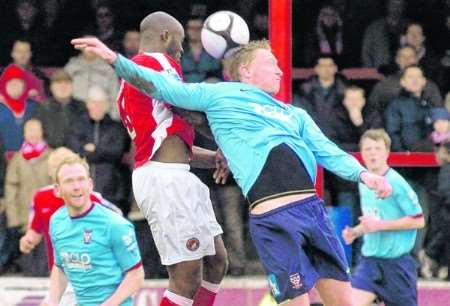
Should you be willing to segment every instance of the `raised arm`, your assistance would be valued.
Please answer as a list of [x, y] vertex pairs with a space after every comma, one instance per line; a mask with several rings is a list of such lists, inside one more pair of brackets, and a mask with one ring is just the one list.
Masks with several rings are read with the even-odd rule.
[[156, 99], [163, 100], [175, 106], [189, 110], [202, 111], [206, 110], [208, 103], [212, 100], [211, 95], [215, 92], [210, 90], [215, 85], [202, 83], [192, 84], [184, 84], [180, 81], [175, 80], [172, 76], [169, 76], [164, 73], [157, 72], [151, 69], [140, 66], [120, 55], [118, 55], [96, 38], [78, 38], [71, 41], [76, 49], [86, 50], [95, 54], [109, 63], [114, 65], [115, 69], [117, 75], [140, 90]]

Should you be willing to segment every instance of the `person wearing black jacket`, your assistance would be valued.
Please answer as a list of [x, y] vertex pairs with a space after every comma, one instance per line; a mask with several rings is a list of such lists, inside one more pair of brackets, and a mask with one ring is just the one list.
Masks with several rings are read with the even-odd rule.
[[124, 217], [129, 211], [129, 202], [128, 200], [129, 194], [124, 193], [125, 185], [129, 184], [129, 177], [121, 175], [120, 169], [123, 155], [130, 149], [130, 140], [125, 130], [120, 123], [113, 120], [107, 113], [109, 105], [107, 96], [103, 89], [99, 87], [92, 87], [88, 92], [88, 97], [87, 104], [88, 114], [81, 117], [74, 123], [72, 131], [68, 136], [67, 142], [67, 146], [71, 149], [87, 159], [91, 170], [91, 176], [94, 181], [95, 188], [99, 192], [108, 200], [119, 206], [124, 212]]
[[48, 144], [50, 147], [55, 148], [66, 145], [66, 137], [72, 132], [74, 123], [81, 117], [87, 114], [85, 103], [73, 98], [73, 89], [72, 80], [69, 74], [62, 69], [58, 69], [52, 74], [51, 79], [50, 89], [52, 96], [37, 108], [34, 112], [33, 116], [41, 121], [44, 129], [44, 134]]

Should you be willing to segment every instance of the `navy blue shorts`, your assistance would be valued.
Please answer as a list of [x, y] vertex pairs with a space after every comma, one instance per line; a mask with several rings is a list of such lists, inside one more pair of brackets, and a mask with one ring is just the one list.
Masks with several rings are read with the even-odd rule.
[[275, 299], [279, 303], [306, 293], [313, 288], [317, 280], [321, 278], [328, 278], [343, 281], [349, 281], [349, 269], [343, 249], [328, 216], [322, 200], [315, 196], [303, 200], [291, 203], [263, 214], [257, 215], [250, 214], [249, 222], [251, 236], [259, 257], [265, 269]]
[[371, 292], [384, 302], [386, 306], [417, 306], [417, 262], [409, 255], [404, 255], [398, 258], [390, 259], [367, 257], [362, 257], [352, 276], [352, 287]]

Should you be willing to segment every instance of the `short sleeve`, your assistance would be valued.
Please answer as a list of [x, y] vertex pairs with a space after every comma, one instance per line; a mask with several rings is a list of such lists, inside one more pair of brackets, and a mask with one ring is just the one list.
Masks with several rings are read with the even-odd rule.
[[393, 186], [394, 194], [396, 201], [399, 205], [404, 213], [408, 216], [414, 216], [422, 214], [422, 209], [418, 197], [416, 193], [406, 181], [400, 181]]
[[32, 209], [31, 213], [30, 214], [30, 228], [36, 232], [42, 234], [43, 231], [41, 221], [44, 218], [40, 215], [40, 211], [38, 205], [37, 207], [36, 195], [36, 193], [33, 197], [31, 205]]
[[122, 271], [124, 272], [128, 270], [133, 267], [141, 261], [141, 257], [136, 238], [134, 227], [132, 224], [127, 222], [128, 223], [124, 223], [116, 224], [112, 225], [110, 231], [110, 237], [112, 245], [112, 249]]

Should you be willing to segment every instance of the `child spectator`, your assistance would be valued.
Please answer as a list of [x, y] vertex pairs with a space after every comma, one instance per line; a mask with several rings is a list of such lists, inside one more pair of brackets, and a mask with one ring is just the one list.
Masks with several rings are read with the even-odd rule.
[[24, 70], [16, 65], [10, 65], [3, 73], [0, 77], [0, 136], [2, 139], [7, 156], [11, 158], [12, 152], [19, 150], [23, 141], [23, 125], [26, 120], [30, 118], [35, 108], [37, 107], [37, 103], [29, 99], [28, 99], [26, 78]]

